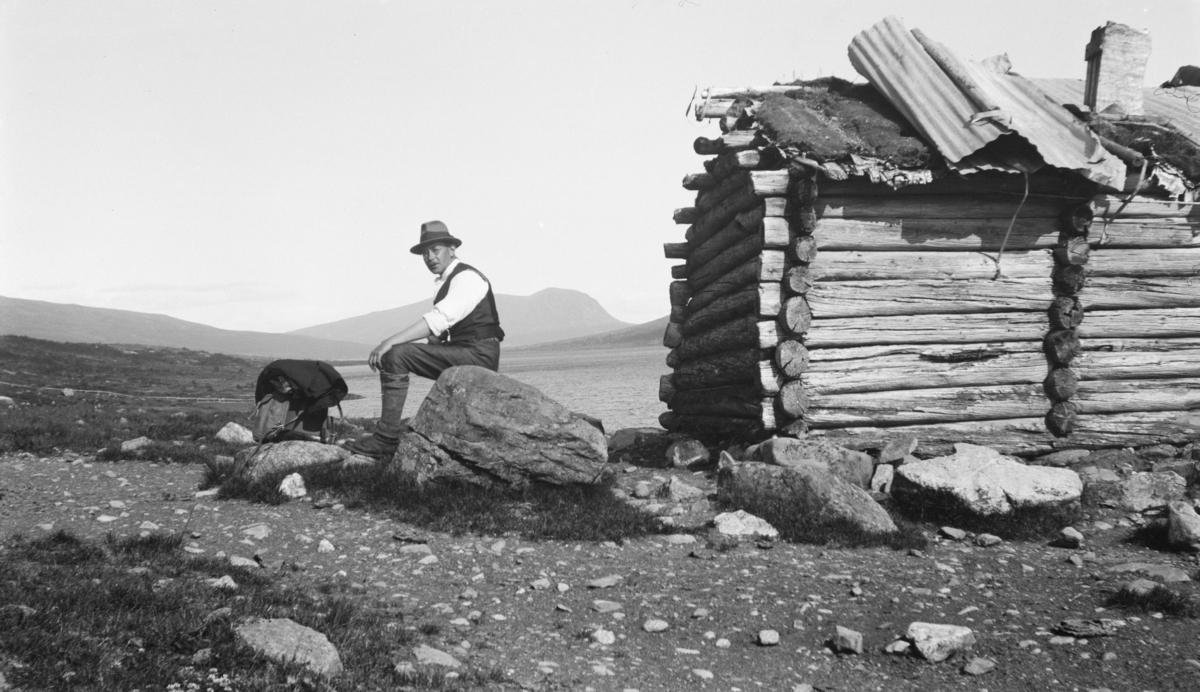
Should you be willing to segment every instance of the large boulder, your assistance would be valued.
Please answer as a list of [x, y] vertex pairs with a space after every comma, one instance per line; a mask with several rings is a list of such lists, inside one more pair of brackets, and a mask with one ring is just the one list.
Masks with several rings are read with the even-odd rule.
[[861, 488], [868, 488], [874, 472], [874, 461], [869, 454], [839, 447], [826, 440], [817, 439], [773, 438], [747, 450], [746, 461], [758, 461], [777, 466], [815, 468], [830, 472], [844, 480]]
[[256, 450], [248, 448], [238, 452], [235, 458], [235, 467], [239, 473], [253, 481], [280, 471], [292, 471], [314, 466], [322, 466], [342, 463], [351, 456], [350, 452], [339, 446], [312, 441], [293, 440], [264, 444]]
[[1168, 535], [1169, 543], [1174, 547], [1194, 552], [1200, 551], [1200, 517], [1190, 503], [1175, 500], [1168, 505]]
[[[463, 469], [444, 463], [448, 459], [490, 481], [519, 484], [535, 481], [557, 484], [591, 483], [602, 473], [607, 457], [606, 441], [603, 433], [535, 388], [498, 373], [476, 366], [456, 366], [443, 372], [411, 421], [412, 431], [444, 452], [440, 468], [450, 468], [452, 474], [460, 474]], [[430, 473], [428, 477], [441, 478], [443, 473]], [[405, 464], [402, 454], [396, 457]]]
[[783, 501], [794, 506], [796, 512], [808, 515], [818, 520], [845, 520], [870, 533], [892, 533], [898, 530], [888, 513], [874, 501], [869, 493], [826, 470], [812, 465], [778, 466], [756, 462], [744, 462], [723, 467], [718, 474], [718, 493], [724, 496], [733, 495]]
[[237, 626], [234, 631], [239, 642], [267, 658], [281, 662], [296, 662], [319, 674], [330, 677], [340, 674], [343, 668], [339, 653], [323, 634], [285, 618], [264, 619], [254, 618]]
[[1007, 514], [1018, 508], [1057, 506], [1077, 502], [1082, 494], [1083, 485], [1079, 475], [1068, 469], [1040, 466], [1028, 466], [1018, 460], [986, 447], [962, 443], [957, 443], [953, 455], [911, 462], [896, 468], [892, 492], [894, 496], [911, 501], [949, 492], [978, 515]]

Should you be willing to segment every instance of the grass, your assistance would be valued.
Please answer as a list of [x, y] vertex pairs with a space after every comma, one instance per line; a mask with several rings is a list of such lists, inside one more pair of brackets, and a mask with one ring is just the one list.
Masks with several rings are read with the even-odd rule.
[[1062, 529], [1079, 521], [1081, 517], [1081, 511], [1078, 505], [1071, 505], [1052, 507], [1017, 507], [1010, 514], [980, 515], [971, 510], [968, 505], [948, 491], [935, 492], [923, 491], [920, 496], [894, 495], [898, 514], [908, 521], [937, 526], [952, 526], [969, 532], [993, 534], [1007, 540], [1043, 540], [1057, 536]]
[[849, 520], [818, 517], [811, 513], [797, 511], [796, 504], [782, 498], [735, 491], [719, 494], [718, 503], [722, 511], [735, 511], [740, 509], [763, 519], [779, 531], [781, 539], [791, 542], [836, 547], [856, 548], [861, 547], [888, 547], [896, 550], [923, 549], [929, 543], [921, 527], [901, 517], [892, 517], [899, 530], [893, 533], [880, 533], [866, 531]]
[[[330, 493], [349, 508], [362, 508], [385, 512], [398, 521], [449, 534], [516, 535], [533, 540], [599, 541], [620, 541], [642, 536], [667, 532], [657, 519], [614, 496], [611, 483], [605, 482], [582, 486], [562, 487], [531, 485], [524, 487], [485, 487], [464, 483], [420, 483], [396, 467], [317, 467], [299, 470], [309, 494]], [[276, 504], [286, 500], [277, 490], [287, 471], [271, 474], [255, 482], [231, 474], [231, 463], [211, 463], [201, 485], [220, 488], [220, 496]]]
[[1161, 585], [1144, 592], [1138, 592], [1124, 585], [1105, 602], [1105, 606], [1149, 613], [1161, 613], [1167, 616], [1183, 618], [1193, 618], [1200, 617], [1200, 606], [1195, 597], [1175, 592]]
[[[61, 531], [36, 540], [12, 537], [4, 547], [0, 570], [0, 651], [9, 684], [21, 689], [183, 690], [196, 683], [200, 689], [253, 691], [305, 689], [337, 690], [392, 689], [404, 685], [424, 689], [491, 689], [505, 681], [497, 670], [470, 668], [455, 678], [430, 671], [395, 672], [397, 654], [422, 639], [418, 628], [407, 626], [405, 614], [392, 607], [365, 607], [336, 593], [310, 592], [265, 576], [261, 571], [236, 568], [221, 560], [191, 557], [180, 550], [181, 537], [166, 534], [88, 542]], [[271, 663], [238, 644], [234, 632], [237, 621], [251, 616], [289, 618], [325, 634], [341, 654], [346, 671], [332, 681], [319, 678], [298, 665]], [[230, 574], [239, 586], [235, 592], [208, 587], [204, 580]], [[209, 657], [200, 667], [192, 665], [193, 655], [207, 648]]]

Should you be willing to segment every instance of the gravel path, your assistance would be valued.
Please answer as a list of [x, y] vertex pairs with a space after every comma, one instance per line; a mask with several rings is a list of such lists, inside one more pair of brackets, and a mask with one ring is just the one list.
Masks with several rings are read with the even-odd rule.
[[[0, 456], [0, 535], [40, 533], [61, 527], [82, 536], [127, 535], [149, 530], [188, 530], [187, 550], [199, 554], [258, 558], [282, 579], [309, 586], [341, 579], [357, 597], [397, 604], [423, 622], [439, 624], [442, 648], [464, 662], [503, 667], [517, 686], [532, 690], [805, 690], [807, 684], [821, 690], [1200, 690], [1200, 622], [1153, 615], [1099, 610], [1107, 595], [1137, 575], [1112, 569], [1142, 562], [1197, 574], [1193, 558], [1154, 551], [1125, 542], [1134, 525], [1128, 516], [1104, 509], [1079, 526], [1086, 539], [1081, 550], [1067, 550], [1034, 543], [1005, 543], [987, 548], [941, 538], [922, 554], [746, 542], [731, 550], [714, 550], [689, 535], [638, 540], [624, 545], [521, 541], [514, 538], [429, 535], [378, 515], [303, 500], [276, 507], [196, 496], [200, 469], [143, 462], [99, 463], [73, 455], [52, 458]], [[970, 654], [935, 664], [882, 651], [915, 621], [963, 625], [972, 629], [978, 642]], [[1124, 618], [1115, 636], [1053, 639], [1052, 627], [1067, 618]], [[638, 480], [657, 484], [672, 474], [711, 493], [713, 481], [697, 474], [630, 467], [620, 481], [631, 493]], [[863, 634], [863, 655], [834, 654], [827, 645], [839, 625]], [[680, 524], [705, 520], [707, 501], [678, 506]], [[992, 660], [996, 668], [977, 676], [962, 671], [974, 656]], [[762, 630], [777, 632], [778, 644], [759, 644]], [[1190, 581], [1169, 586], [1193, 595], [1197, 587]], [[606, 577], [612, 585], [589, 589], [589, 583]], [[427, 544], [398, 540], [395, 536], [427, 538]]]

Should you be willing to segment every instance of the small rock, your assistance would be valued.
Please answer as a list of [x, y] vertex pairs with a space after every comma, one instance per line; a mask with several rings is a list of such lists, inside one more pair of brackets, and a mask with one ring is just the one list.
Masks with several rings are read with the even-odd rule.
[[863, 635], [856, 631], [841, 626], [837, 626], [833, 644], [835, 651], [843, 653], [863, 654]]
[[720, 534], [730, 536], [751, 536], [773, 538], [778, 537], [778, 531], [766, 521], [742, 510], [717, 514], [712, 521]]
[[991, 547], [1003, 543], [1003, 539], [992, 534], [984, 533], [976, 536], [975, 541], [976, 545], [980, 547]]
[[226, 590], [235, 590], [239, 587], [229, 574], [224, 576], [207, 580], [208, 585], [214, 588]]
[[418, 564], [423, 565], [430, 565], [435, 564], [439, 562], [439, 558], [435, 555], [427, 555], [418, 560]]
[[548, 578], [540, 578], [535, 580], [530, 583], [530, 588], [534, 590], [546, 590], [550, 588], [552, 584]]
[[710, 455], [706, 447], [698, 441], [690, 438], [683, 438], [672, 443], [666, 451], [666, 459], [668, 466], [679, 468], [702, 464], [709, 461]]
[[152, 444], [151, 440], [144, 436], [124, 441], [121, 444], [121, 451], [125, 452], [130, 451], [136, 451]]
[[942, 535], [956, 541], [963, 541], [966, 537], [966, 531], [956, 528], [948, 526], [942, 526], [939, 530]]
[[102, 523], [108, 523], [119, 520], [118, 517], [103, 514], [96, 517], [96, 521]]
[[229, 559], [230, 564], [236, 567], [253, 568], [257, 569], [263, 567], [258, 562], [252, 559], [236, 556], [231, 556]]
[[1162, 586], [1157, 582], [1145, 579], [1138, 579], [1131, 582], [1124, 583], [1121, 588], [1125, 591], [1134, 596], [1141, 597], [1147, 595], [1156, 588]]
[[882, 493], [890, 493], [895, 471], [892, 464], [882, 463], [876, 466], [869, 484], [869, 490]]
[[330, 553], [335, 551], [335, 547], [331, 542], [326, 539], [322, 539], [318, 545], [318, 553]]
[[1084, 537], [1079, 531], [1072, 527], [1068, 526], [1060, 531], [1059, 536], [1054, 543], [1055, 546], [1071, 549], [1077, 549], [1081, 547], [1084, 541]]
[[919, 444], [919, 438], [912, 435], [904, 435], [896, 437], [890, 438], [881, 449], [879, 459], [880, 464], [889, 464], [901, 461], [914, 452], [917, 448]]
[[772, 629], [765, 629], [758, 632], [757, 639], [758, 644], [762, 646], [777, 646], [780, 642], [780, 636], [778, 632]]
[[651, 485], [648, 481], [639, 481], [635, 486], [632, 494], [634, 498], [641, 499], [647, 499], [651, 497], [653, 493]]
[[907, 631], [907, 638], [911, 640], [922, 656], [931, 662], [938, 662], [944, 660], [956, 652], [967, 650], [975, 644], [975, 638], [972, 631], [966, 627], [952, 625], [912, 622]]
[[713, 673], [705, 669], [696, 668], [691, 671], [694, 675], [704, 680], [710, 680], [714, 677]]
[[709, 616], [710, 612], [707, 608], [700, 607], [695, 609], [690, 617], [696, 619], [704, 618]]
[[592, 603], [592, 609], [597, 612], [602, 613], [609, 613], [619, 611], [623, 608], [622, 604], [613, 601], [603, 600], [594, 600]]
[[669, 624], [665, 621], [660, 619], [648, 619], [643, 624], [643, 630], [649, 633], [656, 633], [665, 631], [669, 628]]
[[613, 645], [616, 641], [616, 637], [613, 632], [602, 628], [598, 628], [589, 635], [590, 640], [603, 645]]
[[670, 534], [664, 539], [669, 543], [674, 545], [691, 544], [696, 542], [696, 536], [689, 534]]
[[216, 433], [216, 439], [232, 444], [247, 445], [254, 444], [253, 433], [248, 429], [234, 422], [229, 422]]
[[672, 477], [662, 487], [659, 492], [660, 497], [664, 497], [672, 502], [684, 502], [704, 498], [706, 494], [704, 490], [688, 484], [676, 478]]
[[260, 523], [243, 527], [242, 533], [256, 540], [264, 540], [270, 535], [271, 531], [269, 526]]
[[976, 676], [985, 674], [995, 669], [996, 665], [994, 661], [988, 659], [976, 657], [971, 659], [963, 668], [962, 672], [969, 675]]
[[306, 496], [307, 492], [303, 477], [298, 473], [292, 473], [284, 478], [279, 487], [279, 492], [286, 497], [290, 499], [298, 499]]
[[907, 641], [900, 639], [889, 644], [884, 648], [885, 652], [893, 654], [905, 654], [910, 650], [911, 644]]
[[1073, 644], [1077, 641], [1075, 637], [1058, 635], [1052, 637], [1048, 640], [1048, 644], [1055, 646], [1063, 646]]
[[1138, 562], [1140, 563], [1123, 563], [1109, 568], [1110, 572], [1120, 573], [1131, 572], [1139, 572], [1167, 583], [1192, 581], [1190, 577], [1184, 570], [1175, 567], [1164, 565], [1157, 565]]
[[419, 664], [432, 665], [450, 668], [459, 668], [462, 664], [455, 657], [450, 654], [430, 646], [423, 644], [413, 649], [413, 656]]
[[1191, 504], [1181, 501], [1175, 501], [1168, 504], [1168, 539], [1170, 544], [1176, 548], [1193, 552], [1200, 551], [1200, 517]]
[[718, 648], [730, 648], [731, 644], [730, 640], [726, 638], [719, 638], [714, 642], [714, 646]]
[[610, 588], [619, 585], [624, 581], [624, 577], [620, 575], [611, 575], [595, 579], [588, 582], [587, 587], [591, 589], [601, 589]]

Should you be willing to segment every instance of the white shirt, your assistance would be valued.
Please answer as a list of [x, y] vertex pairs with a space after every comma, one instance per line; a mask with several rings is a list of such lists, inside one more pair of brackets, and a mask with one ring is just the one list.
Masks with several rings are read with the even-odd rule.
[[[434, 305], [434, 309], [422, 316], [434, 336], [440, 337], [452, 326], [464, 319], [486, 296], [489, 288], [488, 284], [478, 272], [467, 270], [454, 277], [445, 297]], [[460, 263], [457, 258], [451, 262], [443, 273], [435, 278], [435, 285], [440, 290], [441, 285]]]

